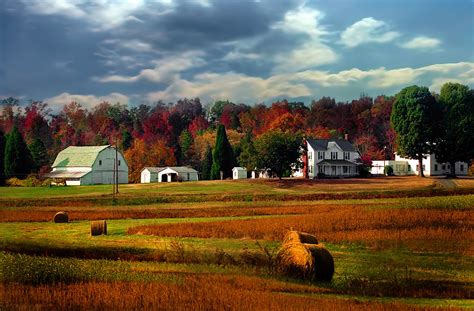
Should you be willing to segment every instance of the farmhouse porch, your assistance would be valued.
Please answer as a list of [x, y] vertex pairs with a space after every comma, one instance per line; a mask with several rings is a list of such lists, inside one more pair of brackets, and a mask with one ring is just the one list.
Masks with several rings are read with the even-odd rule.
[[345, 160], [324, 160], [316, 165], [318, 174], [321, 173], [327, 176], [338, 176], [347, 177], [354, 176], [358, 174], [358, 170], [357, 165], [352, 162]]

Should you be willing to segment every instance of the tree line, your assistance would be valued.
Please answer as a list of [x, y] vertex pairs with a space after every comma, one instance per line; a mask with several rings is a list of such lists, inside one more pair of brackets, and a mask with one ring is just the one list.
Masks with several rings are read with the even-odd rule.
[[[308, 106], [301, 102], [277, 101], [268, 106], [262, 104], [250, 105], [225, 101], [219, 101], [207, 106], [202, 105], [199, 98], [179, 100], [175, 103], [157, 102], [151, 105], [142, 104], [135, 107], [128, 107], [124, 104], [103, 102], [89, 110], [77, 102], [66, 103], [59, 112], [53, 112], [47, 103], [33, 101], [22, 107], [17, 99], [9, 98], [1, 100], [0, 135], [0, 173], [5, 178], [16, 176], [22, 178], [31, 173], [42, 174], [50, 170], [50, 166], [58, 152], [70, 145], [118, 145], [123, 152], [129, 165], [130, 181], [137, 182], [140, 178], [140, 170], [145, 166], [158, 166], [181, 165], [191, 166], [201, 172], [204, 179], [214, 179], [230, 177], [230, 170], [235, 164], [250, 169], [272, 165], [272, 170], [279, 176], [287, 175], [289, 163], [282, 155], [290, 154], [293, 158], [301, 146], [304, 137], [317, 138], [342, 138], [346, 133], [364, 159], [391, 159], [396, 149], [401, 154], [416, 158], [421, 154], [437, 150], [442, 160], [451, 161], [455, 158], [464, 160], [473, 158], [472, 151], [459, 151], [460, 146], [472, 146], [473, 91], [463, 84], [446, 83], [438, 96], [425, 88], [415, 86], [403, 89], [395, 96], [379, 96], [374, 99], [364, 95], [349, 102], [336, 102], [333, 98], [325, 97], [312, 101]], [[286, 145], [292, 148], [282, 150]]]

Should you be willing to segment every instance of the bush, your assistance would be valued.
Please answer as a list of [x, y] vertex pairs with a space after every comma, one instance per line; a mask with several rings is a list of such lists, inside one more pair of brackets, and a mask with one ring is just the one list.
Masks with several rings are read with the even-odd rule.
[[51, 181], [51, 179], [40, 179], [33, 175], [29, 175], [26, 179], [21, 180], [15, 177], [7, 179], [6, 181], [6, 185], [12, 187], [46, 187], [50, 185]]
[[394, 171], [392, 166], [388, 165], [387, 164], [384, 168], [384, 174], [387, 176], [392, 176], [394, 175]]
[[359, 169], [359, 177], [364, 178], [370, 177], [371, 175], [371, 174], [368, 167], [366, 166], [360, 166]]

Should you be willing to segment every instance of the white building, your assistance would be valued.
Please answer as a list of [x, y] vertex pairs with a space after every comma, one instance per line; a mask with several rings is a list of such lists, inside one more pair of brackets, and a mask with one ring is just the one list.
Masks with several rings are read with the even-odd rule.
[[247, 179], [247, 172], [246, 168], [240, 167], [235, 167], [232, 169], [233, 179]]
[[[395, 161], [391, 160], [387, 161], [372, 161], [372, 165], [371, 174], [383, 174], [383, 167], [387, 165], [392, 166], [395, 175], [419, 175], [419, 163], [417, 159], [404, 158], [396, 154], [395, 157]], [[449, 175], [451, 172], [451, 165], [448, 163], [443, 163], [437, 162], [434, 154], [429, 154], [423, 160], [423, 172], [425, 176], [438, 176]], [[468, 164], [464, 162], [455, 162], [455, 171], [456, 175], [467, 175], [468, 169]]]
[[141, 172], [141, 183], [163, 182], [184, 181], [198, 181], [198, 172], [192, 168], [184, 167], [145, 167]]
[[[103, 146], [71, 146], [59, 152], [52, 166], [52, 170], [47, 176], [52, 179], [65, 181], [66, 185], [80, 185], [103, 184], [113, 184], [115, 175], [117, 172], [117, 179], [120, 184], [128, 183], [128, 164], [120, 151], [109, 145]], [[114, 173], [115, 163], [117, 159], [117, 169]]]
[[357, 161], [360, 159], [360, 155], [348, 140], [344, 139], [306, 139], [307, 149], [307, 162], [308, 178], [316, 178], [319, 173], [329, 177], [347, 177], [356, 176], [358, 173], [358, 165]]

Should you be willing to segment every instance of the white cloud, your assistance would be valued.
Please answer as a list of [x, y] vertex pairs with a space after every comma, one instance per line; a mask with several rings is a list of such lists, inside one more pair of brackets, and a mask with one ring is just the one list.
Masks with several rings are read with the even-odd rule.
[[282, 54], [277, 54], [275, 57], [276, 64], [273, 71], [277, 73], [286, 72], [296, 72], [300, 70], [312, 67], [335, 62], [338, 58], [337, 54], [329, 47], [317, 41], [311, 41], [306, 43], [302, 46], [288, 53]]
[[153, 48], [151, 44], [141, 41], [137, 39], [133, 40], [108, 39], [104, 41], [105, 44], [109, 44], [115, 47], [116, 47], [133, 51], [138, 52], [149, 52], [153, 51]]
[[114, 82], [129, 83], [145, 80], [158, 83], [169, 83], [179, 78], [179, 73], [188, 69], [205, 65], [206, 63], [202, 57], [203, 53], [199, 51], [185, 52], [181, 55], [173, 56], [168, 56], [154, 62], [155, 67], [151, 69], [143, 69], [138, 74], [133, 76], [115, 75], [111, 75], [100, 77], [96, 77], [95, 80], [104, 83]]
[[435, 49], [439, 47], [441, 43], [442, 42], [438, 39], [424, 36], [418, 36], [409, 41], [406, 42], [402, 44], [401, 43], [401, 47], [408, 49]]
[[211, 73], [205, 73], [195, 76], [194, 81], [189, 81], [181, 79], [176, 81], [163, 91], [153, 92], [147, 95], [148, 100], [153, 101], [161, 99], [167, 101], [187, 97], [199, 97], [203, 100], [210, 101], [214, 101], [220, 99], [227, 99], [241, 101], [249, 103], [260, 102], [278, 96], [292, 97], [303, 96], [309, 96], [312, 90], [300, 83], [293, 83], [280, 76], [271, 77], [267, 79], [256, 77], [252, 77], [232, 72], [228, 72], [223, 74]]
[[377, 20], [371, 17], [367, 17], [355, 23], [342, 32], [340, 42], [347, 47], [352, 48], [362, 44], [374, 42], [377, 43], [386, 43], [392, 41], [401, 35], [397, 31], [390, 31], [388, 24], [383, 21]]
[[325, 64], [333, 63], [338, 59], [338, 55], [327, 45], [323, 41], [321, 37], [328, 34], [324, 27], [320, 25], [320, 21], [325, 15], [319, 11], [302, 5], [295, 10], [287, 12], [283, 20], [275, 25], [273, 29], [279, 29], [285, 32], [300, 34], [306, 34], [309, 38], [301, 46], [297, 46], [292, 51], [285, 53], [278, 53], [274, 56], [275, 66], [273, 72], [277, 73], [286, 72], [294, 72]]
[[468, 84], [474, 83], [474, 78], [470, 75], [474, 70], [474, 63], [466, 62], [459, 63], [437, 64], [416, 68], [398, 68], [392, 69], [380, 68], [368, 70], [362, 70], [355, 68], [334, 73], [316, 70], [308, 70], [289, 75], [285, 74], [277, 74], [267, 78], [253, 77], [233, 72], [221, 73], [223, 74], [209, 72], [197, 75], [192, 80], [177, 79], [164, 90], [153, 92], [147, 95], [148, 100], [153, 101], [161, 100], [171, 101], [186, 97], [199, 97], [205, 101], [212, 101], [223, 99], [249, 103], [260, 102], [277, 97], [295, 98], [293, 97], [315, 96], [319, 93], [324, 95], [324, 88], [335, 88], [344, 93], [377, 92], [375, 96], [385, 92], [390, 92], [411, 84], [428, 85], [435, 91], [446, 81], [453, 81]]
[[235, 50], [226, 54], [222, 59], [222, 60], [226, 61], [243, 60], [241, 59], [255, 60], [260, 58], [262, 56], [256, 53], [248, 53], [240, 52], [239, 50]]
[[123, 94], [119, 93], [111, 93], [108, 95], [102, 96], [88, 95], [72, 94], [65, 92], [56, 96], [42, 100], [46, 103], [54, 110], [60, 110], [63, 106], [72, 102], [76, 102], [80, 104], [86, 108], [92, 108], [97, 105], [105, 101], [114, 104], [119, 103], [124, 104], [128, 104], [129, 100], [129, 97]]
[[[138, 12], [145, 10], [148, 3], [144, 0], [129, 0], [125, 1], [107, 0], [21, 0], [29, 12], [33, 14], [46, 15], [59, 15], [74, 19], [81, 19], [87, 21], [93, 30], [98, 31], [110, 30], [129, 22], [143, 22], [134, 15]], [[155, 0], [154, 2], [159, 4], [166, 9], [170, 9], [174, 4], [168, 0]]]

